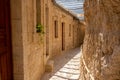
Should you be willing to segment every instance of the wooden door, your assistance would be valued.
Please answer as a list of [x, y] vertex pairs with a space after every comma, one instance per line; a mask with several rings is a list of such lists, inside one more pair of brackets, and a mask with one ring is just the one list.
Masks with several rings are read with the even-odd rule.
[[62, 26], [62, 51], [65, 50], [65, 23], [63, 21]]
[[0, 0], [0, 76], [1, 80], [13, 80], [12, 77], [12, 60], [11, 47], [11, 43], [10, 28], [11, 30], [10, 25], [10, 0]]

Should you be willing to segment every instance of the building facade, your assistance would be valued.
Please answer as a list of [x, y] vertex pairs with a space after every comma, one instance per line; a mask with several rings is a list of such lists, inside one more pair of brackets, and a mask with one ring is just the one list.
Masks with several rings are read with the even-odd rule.
[[[45, 70], [45, 66], [48, 60], [52, 57], [61, 54], [63, 50], [64, 51], [80, 46], [80, 44], [82, 44], [84, 32], [84, 25], [73, 15], [67, 11], [56, 4], [55, 4], [54, 0], [0, 0], [0, 7], [1, 11], [0, 16], [0, 80], [40, 80], [42, 74], [43, 74]], [[38, 24], [42, 25], [44, 33], [42, 34], [38, 33], [37, 28]]]
[[[43, 3], [45, 7], [44, 8], [44, 22], [43, 24], [45, 25], [46, 31], [45, 30], [46, 34], [46, 40], [50, 40], [45, 42], [47, 42], [47, 45], [45, 46], [50, 46], [48, 50], [48, 47], [46, 50], [50, 51], [47, 53], [50, 54], [52, 56], [56, 55], [60, 53], [65, 50], [67, 50], [80, 46], [80, 45], [82, 42], [83, 41], [79, 39], [83, 39], [82, 32], [81, 30], [84, 28], [79, 24], [81, 24], [78, 18], [68, 11], [63, 8], [57, 4], [56, 3], [54, 0], [45, 0], [47, 1]], [[81, 34], [81, 36], [80, 36], [76, 34]], [[43, 19], [42, 17], [41, 21]]]

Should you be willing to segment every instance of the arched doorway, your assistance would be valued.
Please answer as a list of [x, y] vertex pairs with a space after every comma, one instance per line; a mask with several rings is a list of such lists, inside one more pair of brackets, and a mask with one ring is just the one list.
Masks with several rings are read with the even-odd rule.
[[10, 0], [0, 0], [0, 80], [13, 80], [12, 77], [12, 55], [11, 51], [12, 53], [11, 49], [12, 51], [11, 46], [11, 38], [10, 31], [11, 33], [10, 18]]

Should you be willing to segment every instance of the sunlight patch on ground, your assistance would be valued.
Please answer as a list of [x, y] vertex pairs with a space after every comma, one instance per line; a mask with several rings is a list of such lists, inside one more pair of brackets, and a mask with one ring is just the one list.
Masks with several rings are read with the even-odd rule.
[[[80, 63], [79, 59], [80, 61], [80, 53], [79, 53], [76, 55], [67, 63], [58, 71], [48, 80], [78, 80], [80, 75], [79, 76], [80, 72], [79, 69]], [[62, 60], [62, 59], [61, 58], [61, 60]]]

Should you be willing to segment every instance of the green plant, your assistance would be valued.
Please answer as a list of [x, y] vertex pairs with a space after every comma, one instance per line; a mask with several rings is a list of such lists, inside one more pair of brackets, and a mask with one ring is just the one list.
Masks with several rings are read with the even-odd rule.
[[36, 32], [39, 33], [44, 34], [44, 28], [41, 24], [37, 24], [36, 27]]
[[36, 27], [36, 32], [39, 33], [41, 43], [42, 41], [43, 43], [43, 36], [45, 32], [44, 33], [44, 28], [41, 24], [37, 24]]

